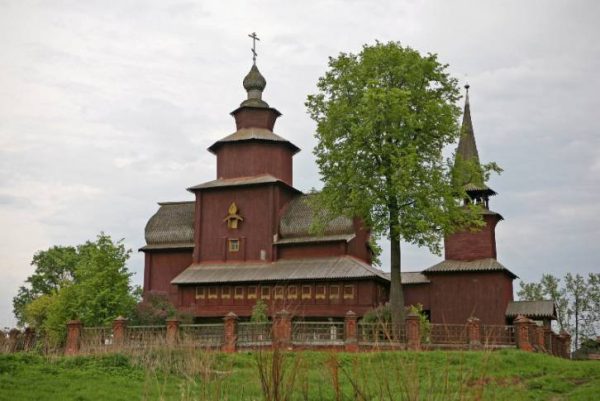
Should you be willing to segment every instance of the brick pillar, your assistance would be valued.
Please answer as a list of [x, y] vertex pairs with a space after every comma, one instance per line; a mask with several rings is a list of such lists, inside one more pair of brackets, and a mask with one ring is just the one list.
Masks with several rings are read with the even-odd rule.
[[561, 347], [560, 353], [563, 358], [570, 359], [571, 349], [571, 338], [570, 334], [563, 330], [560, 335], [562, 348]]
[[545, 343], [545, 338], [544, 327], [535, 325], [535, 331], [536, 341], [538, 349], [538, 352], [546, 352]]
[[359, 349], [358, 345], [357, 332], [357, 315], [352, 311], [348, 311], [345, 316], [345, 351], [350, 352], [357, 352]]
[[467, 325], [468, 343], [470, 348], [481, 348], [482, 344], [481, 337], [481, 324], [480, 319], [474, 317], [470, 317], [467, 321]]
[[552, 331], [550, 327], [543, 327], [544, 339], [544, 344], [545, 352], [551, 354], [552, 354]]
[[176, 318], [171, 318], [166, 320], [166, 344], [169, 346], [174, 346], [178, 343], [179, 335], [178, 329], [179, 330], [180, 321]]
[[65, 352], [66, 355], [75, 355], [79, 353], [80, 347], [80, 342], [82, 327], [81, 321], [77, 320], [72, 320], [67, 323], [67, 338]]
[[281, 311], [276, 313], [275, 318], [273, 324], [273, 337], [272, 342], [275, 347], [279, 347], [284, 348], [291, 346], [292, 333], [292, 329], [291, 314], [285, 309]]
[[408, 350], [420, 350], [421, 346], [420, 320], [420, 317], [415, 313], [410, 313], [406, 318], [405, 325], [406, 323], [407, 345]]
[[516, 339], [517, 347], [522, 350], [530, 352], [533, 351], [533, 348], [529, 341], [529, 332], [530, 320], [520, 314], [513, 322], [515, 327], [516, 335]]
[[113, 322], [113, 344], [118, 347], [119, 346], [123, 346], [125, 342], [126, 337], [127, 323], [127, 319], [122, 316], [118, 316]]
[[236, 351], [237, 333], [237, 321], [238, 317], [234, 312], [229, 312], [224, 318], [224, 342], [222, 346], [222, 352], [233, 353]]

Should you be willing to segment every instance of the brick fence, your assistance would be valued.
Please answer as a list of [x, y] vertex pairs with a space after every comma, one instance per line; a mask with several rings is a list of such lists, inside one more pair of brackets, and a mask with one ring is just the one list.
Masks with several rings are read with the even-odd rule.
[[261, 323], [240, 322], [235, 314], [231, 312], [218, 324], [183, 324], [176, 319], [168, 319], [165, 325], [145, 326], [129, 326], [126, 318], [120, 317], [114, 320], [112, 327], [85, 327], [76, 319], [67, 324], [67, 337], [65, 353], [71, 355], [82, 353], [110, 352], [122, 349], [141, 349], [151, 347], [171, 347], [219, 349], [224, 352], [235, 352], [242, 349], [254, 349], [260, 347], [275, 347], [287, 349], [327, 349], [351, 352], [390, 349], [425, 350], [434, 349], [475, 349], [516, 348], [530, 352], [542, 352], [565, 358], [570, 358], [571, 339], [567, 333], [556, 334], [547, 328], [538, 326], [531, 320], [519, 315], [512, 326], [482, 325], [478, 318], [472, 316], [463, 324], [422, 324], [418, 315], [410, 314], [406, 317], [405, 324], [394, 333], [389, 324], [380, 323], [366, 323], [359, 321], [356, 314], [350, 310], [342, 323], [334, 320], [316, 322], [293, 319], [289, 311], [283, 310], [275, 314], [272, 322]]

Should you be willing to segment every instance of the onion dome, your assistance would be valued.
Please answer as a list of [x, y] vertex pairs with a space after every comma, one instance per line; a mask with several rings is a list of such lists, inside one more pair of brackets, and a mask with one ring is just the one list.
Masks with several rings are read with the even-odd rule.
[[246, 76], [243, 81], [243, 85], [246, 90], [248, 94], [248, 98], [242, 102], [240, 106], [258, 107], [263, 108], [268, 108], [269, 106], [266, 102], [262, 100], [262, 93], [266, 86], [266, 81], [260, 72], [255, 64], [253, 64], [252, 68]]

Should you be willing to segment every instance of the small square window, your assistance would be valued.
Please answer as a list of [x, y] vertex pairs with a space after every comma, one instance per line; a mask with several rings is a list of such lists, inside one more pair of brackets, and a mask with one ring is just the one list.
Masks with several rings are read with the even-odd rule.
[[331, 285], [330, 287], [329, 298], [332, 299], [339, 299], [340, 297], [340, 289], [339, 285]]
[[255, 286], [250, 286], [248, 287], [248, 291], [247, 298], [250, 299], [256, 299], [257, 297], [257, 287]]
[[344, 299], [354, 299], [354, 285], [345, 285], [344, 288]]
[[205, 287], [196, 287], [196, 291], [195, 298], [198, 299], [205, 299], [206, 296], [205, 291]]
[[238, 239], [229, 239], [228, 242], [228, 248], [230, 252], [238, 252], [240, 248], [240, 244]]
[[221, 298], [224, 299], [230, 299], [231, 294], [230, 291], [231, 290], [229, 286], [224, 286], [226, 287], [222, 287], [221, 292]]
[[288, 286], [287, 289], [287, 299], [293, 299], [293, 300], [297, 299], [298, 295], [298, 288], [295, 286]]
[[217, 299], [218, 296], [217, 287], [209, 287], [208, 292], [208, 299]]
[[312, 287], [310, 286], [302, 286], [302, 299], [311, 299], [312, 297]]
[[280, 286], [276, 286], [274, 289], [274, 299], [284, 299], [284, 287]]
[[235, 287], [234, 294], [234, 299], [243, 299], [244, 297], [244, 287]]
[[315, 295], [315, 299], [325, 299], [326, 293], [326, 287], [323, 285], [317, 285], [316, 288]]
[[261, 299], [270, 299], [270, 287], [261, 287]]

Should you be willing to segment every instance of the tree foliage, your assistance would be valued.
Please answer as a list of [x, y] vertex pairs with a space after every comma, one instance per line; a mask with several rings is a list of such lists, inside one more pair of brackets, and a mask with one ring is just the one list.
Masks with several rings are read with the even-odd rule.
[[126, 249], [122, 241], [113, 242], [110, 236], [101, 233], [95, 241], [89, 241], [76, 247], [62, 247], [56, 246], [44, 251], [37, 252], [32, 263], [36, 266], [35, 272], [30, 276], [13, 301], [15, 312], [21, 323], [33, 326], [48, 334], [52, 340], [59, 341], [63, 338], [66, 321], [77, 317], [87, 326], [107, 324], [118, 315], [129, 315], [137, 303], [138, 290], [131, 285], [130, 280], [132, 274], [127, 270], [126, 263], [131, 251]]
[[463, 206], [460, 201], [467, 195], [453, 182], [451, 164], [441, 156], [443, 148], [457, 139], [459, 134], [457, 121], [460, 110], [455, 104], [459, 98], [457, 83], [446, 71], [447, 66], [440, 63], [434, 54], [423, 55], [396, 42], [378, 43], [372, 46], [365, 45], [359, 54], [343, 53], [329, 60], [329, 70], [317, 81], [318, 93], [309, 96], [306, 103], [310, 116], [317, 124], [316, 135], [318, 143], [314, 151], [324, 184], [317, 203], [337, 213], [360, 217], [375, 236], [386, 235], [391, 242], [391, 291], [392, 317], [396, 325], [400, 324], [404, 310], [400, 273], [401, 267], [400, 240], [426, 247], [439, 255], [443, 235], [460, 228], [482, 226], [482, 221], [476, 205]]
[[544, 274], [539, 282], [526, 283], [521, 281], [519, 290], [517, 294], [520, 299], [529, 301], [549, 299], [554, 301], [556, 309], [558, 329], [568, 331], [574, 335], [574, 344], [577, 348], [585, 339], [594, 338], [600, 334], [600, 273], [589, 273], [586, 278], [578, 274], [567, 273], [563, 279], [558, 278], [550, 274]]

